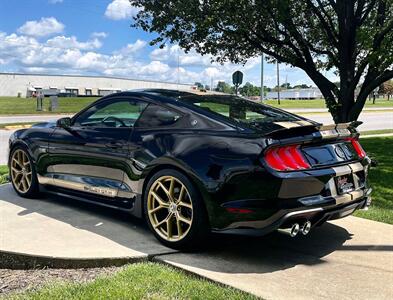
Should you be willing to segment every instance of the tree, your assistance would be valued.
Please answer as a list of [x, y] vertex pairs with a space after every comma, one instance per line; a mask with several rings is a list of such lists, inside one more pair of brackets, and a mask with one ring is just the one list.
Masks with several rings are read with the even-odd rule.
[[284, 83], [282, 84], [281, 85], [281, 89], [292, 89], [291, 85], [289, 84], [291, 83]]
[[390, 96], [393, 95], [393, 80], [390, 80], [385, 82], [380, 85], [378, 93], [383, 95], [387, 95], [388, 102], [390, 100]]
[[260, 87], [255, 86], [252, 84], [248, 82], [246, 82], [241, 88], [240, 86], [239, 92], [244, 96], [259, 96], [260, 94]]
[[305, 89], [310, 88], [313, 86], [309, 86], [306, 84], [298, 84], [300, 85], [296, 85], [292, 88], [295, 89]]
[[232, 90], [230, 85], [223, 81], [219, 81], [217, 84], [216, 91], [224, 93], [232, 93]]
[[[212, 55], [217, 62], [231, 61], [235, 63], [244, 63], [249, 59], [265, 53], [270, 61], [276, 60], [304, 70], [322, 92], [329, 110], [337, 123], [356, 120], [363, 108], [368, 95], [383, 82], [393, 77], [393, 0], [251, 0], [187, 0], [130, 0], [131, 4], [141, 9], [135, 18], [133, 25], [146, 31], [158, 33], [158, 37], [151, 41], [151, 44], [177, 43], [186, 51], [193, 49], [202, 54]], [[340, 80], [339, 88], [326, 75], [326, 71], [336, 72]], [[355, 89], [360, 85], [360, 92], [355, 97]]]
[[199, 82], [195, 82], [194, 85], [199, 89], [203, 89], [204, 88], [203, 84]]

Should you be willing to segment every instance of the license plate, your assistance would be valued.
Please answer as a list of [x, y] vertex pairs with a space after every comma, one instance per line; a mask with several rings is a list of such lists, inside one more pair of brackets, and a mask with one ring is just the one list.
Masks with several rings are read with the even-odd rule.
[[352, 174], [346, 174], [348, 175], [337, 176], [336, 179], [336, 184], [338, 193], [341, 194], [350, 192], [354, 190], [354, 183]]

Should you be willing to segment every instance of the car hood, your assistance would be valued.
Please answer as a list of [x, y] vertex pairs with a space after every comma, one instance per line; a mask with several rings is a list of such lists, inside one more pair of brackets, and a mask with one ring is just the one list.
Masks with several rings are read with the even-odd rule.
[[51, 121], [44, 122], [40, 122], [32, 125], [31, 128], [52, 128], [56, 127], [56, 124], [57, 120], [49, 120]]

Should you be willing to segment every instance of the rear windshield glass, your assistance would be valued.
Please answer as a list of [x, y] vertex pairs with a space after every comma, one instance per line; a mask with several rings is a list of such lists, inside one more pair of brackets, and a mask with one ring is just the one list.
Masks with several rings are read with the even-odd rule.
[[179, 97], [178, 100], [185, 103], [194, 105], [202, 109], [221, 116], [233, 122], [236, 122], [251, 128], [264, 131], [270, 131], [272, 123], [277, 122], [285, 122], [298, 121], [303, 119], [296, 117], [296, 116], [268, 106], [260, 104], [235, 96], [222, 96], [218, 95], [200, 96], [196, 96], [187, 96]]

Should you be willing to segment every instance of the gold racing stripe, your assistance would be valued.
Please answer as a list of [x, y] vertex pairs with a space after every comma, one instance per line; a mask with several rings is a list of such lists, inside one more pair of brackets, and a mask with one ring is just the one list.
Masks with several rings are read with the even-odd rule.
[[274, 122], [274, 124], [281, 126], [285, 128], [289, 128], [287, 129], [291, 128], [298, 127], [302, 126], [294, 122]]
[[299, 120], [301, 121], [296, 121], [296, 123], [302, 126], [306, 126], [313, 125], [311, 122], [304, 120]]

